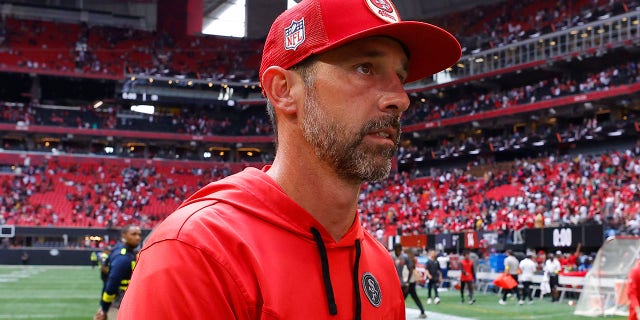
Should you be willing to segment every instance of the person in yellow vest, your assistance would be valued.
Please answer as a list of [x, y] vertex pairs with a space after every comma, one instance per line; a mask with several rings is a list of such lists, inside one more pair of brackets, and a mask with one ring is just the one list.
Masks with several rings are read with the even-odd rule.
[[90, 258], [90, 262], [93, 270], [98, 264], [98, 256], [96, 252], [95, 251], [91, 251]]
[[115, 246], [108, 260], [108, 277], [101, 296], [100, 306], [93, 319], [96, 320], [117, 319], [117, 315], [121, 300], [129, 284], [136, 261], [136, 249], [142, 240], [140, 227], [133, 225], [128, 225], [122, 231], [122, 242]]

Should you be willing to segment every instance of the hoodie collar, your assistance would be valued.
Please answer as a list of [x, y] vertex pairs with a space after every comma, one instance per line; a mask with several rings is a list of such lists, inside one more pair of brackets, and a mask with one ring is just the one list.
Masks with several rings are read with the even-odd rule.
[[328, 249], [336, 247], [352, 247], [356, 239], [363, 239], [365, 230], [361, 227], [359, 214], [357, 212], [350, 228], [339, 241], [335, 241], [326, 229], [312, 215], [290, 198], [272, 178], [265, 173], [271, 166], [266, 166], [261, 169], [250, 167], [241, 172], [210, 184], [195, 193], [184, 202], [181, 207], [198, 201], [215, 200], [237, 207], [243, 211], [282, 228], [314, 241], [314, 237], [310, 230], [315, 227]]

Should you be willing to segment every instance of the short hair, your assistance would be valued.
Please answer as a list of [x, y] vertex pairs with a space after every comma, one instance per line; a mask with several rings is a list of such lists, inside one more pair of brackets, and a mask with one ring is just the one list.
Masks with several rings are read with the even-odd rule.
[[[300, 62], [289, 69], [298, 72], [302, 78], [305, 85], [308, 88], [312, 86], [315, 79], [315, 62], [318, 60], [316, 55], [313, 55]], [[267, 98], [266, 110], [272, 125], [275, 139], [276, 148], [277, 150], [278, 138], [277, 140], [278, 134], [276, 116], [275, 111], [271, 103]]]
[[140, 227], [134, 224], [129, 224], [122, 228], [121, 234], [124, 234], [129, 232], [134, 228], [138, 228]]

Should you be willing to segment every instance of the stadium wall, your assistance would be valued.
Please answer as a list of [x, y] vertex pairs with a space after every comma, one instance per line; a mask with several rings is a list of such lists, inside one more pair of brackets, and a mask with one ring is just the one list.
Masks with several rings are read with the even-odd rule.
[[[96, 252], [101, 251], [97, 244], [114, 244], [119, 240], [121, 229], [91, 228], [62, 228], [40, 227], [25, 227], [15, 226], [15, 236], [8, 238], [3, 238], [0, 244], [0, 264], [14, 265], [22, 263], [21, 256], [25, 251], [29, 256], [29, 264], [38, 265], [90, 265], [89, 257], [92, 251]], [[147, 237], [152, 230], [143, 228], [142, 233], [143, 239]]]

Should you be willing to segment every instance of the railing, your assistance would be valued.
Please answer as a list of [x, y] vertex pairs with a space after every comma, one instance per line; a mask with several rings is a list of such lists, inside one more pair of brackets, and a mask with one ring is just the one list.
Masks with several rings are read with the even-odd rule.
[[501, 70], [511, 72], [514, 67], [532, 67], [562, 60], [581, 59], [587, 55], [600, 55], [613, 48], [640, 44], [640, 12], [630, 12], [624, 14], [574, 27], [548, 34], [534, 37], [523, 41], [494, 48], [477, 53], [463, 56], [456, 65], [424, 81], [413, 84], [406, 89], [415, 91], [459, 80], [464, 80], [482, 75], [484, 77], [488, 74], [497, 73]]

